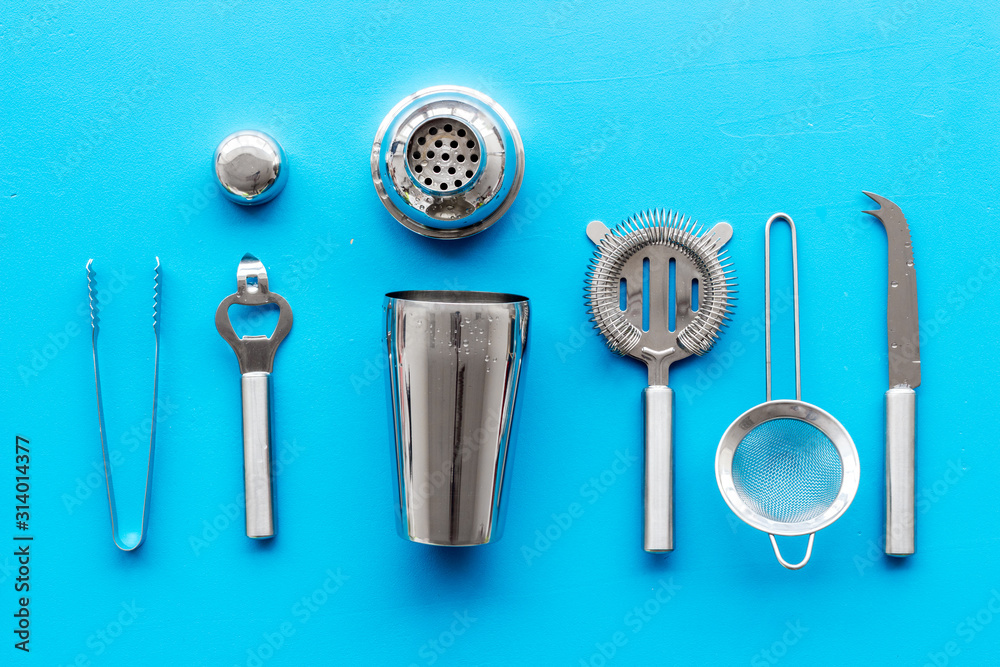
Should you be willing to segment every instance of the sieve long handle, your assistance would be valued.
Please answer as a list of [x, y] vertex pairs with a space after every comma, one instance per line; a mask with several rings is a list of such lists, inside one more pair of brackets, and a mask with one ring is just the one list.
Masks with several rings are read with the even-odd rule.
[[673, 402], [674, 392], [667, 386], [654, 385], [644, 389], [645, 427], [644, 478], [644, 549], [648, 552], [668, 552], [673, 550]]
[[886, 523], [885, 528], [885, 554], [892, 556], [911, 556], [915, 550], [915, 391], [908, 387], [894, 387], [885, 393], [885, 476]]

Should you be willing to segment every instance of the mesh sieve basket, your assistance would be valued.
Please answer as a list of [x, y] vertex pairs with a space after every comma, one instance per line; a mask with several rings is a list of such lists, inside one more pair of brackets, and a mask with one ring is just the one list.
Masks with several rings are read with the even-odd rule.
[[[778, 561], [787, 569], [800, 569], [811, 557], [815, 532], [829, 525], [845, 512], [857, 492], [859, 480], [859, 462], [856, 448], [846, 429], [830, 414], [818, 407], [801, 400], [796, 234], [792, 218], [780, 213], [769, 218], [765, 230], [765, 332], [767, 400], [740, 415], [722, 436], [716, 456], [716, 476], [720, 491], [729, 507], [747, 524], [768, 533]], [[770, 226], [777, 219], [784, 219], [791, 229], [792, 241], [796, 400], [771, 400], [770, 303]], [[794, 564], [787, 562], [781, 555], [775, 536], [798, 536], [807, 534], [809, 539], [804, 559]]]

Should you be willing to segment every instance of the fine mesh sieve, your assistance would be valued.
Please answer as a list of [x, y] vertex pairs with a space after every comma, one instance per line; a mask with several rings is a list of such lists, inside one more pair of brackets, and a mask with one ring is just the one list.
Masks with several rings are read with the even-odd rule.
[[[729, 507], [746, 523], [768, 533], [778, 561], [787, 569], [799, 569], [807, 563], [811, 555], [815, 532], [831, 524], [848, 508], [857, 490], [859, 479], [858, 451], [846, 429], [826, 411], [801, 400], [796, 232], [793, 221], [786, 214], [778, 213], [769, 218], [765, 228], [765, 311], [766, 401], [743, 413], [723, 434], [716, 457], [716, 477], [721, 492]], [[770, 251], [770, 227], [776, 219], [784, 219], [790, 227], [792, 244], [796, 400], [771, 400]], [[799, 563], [790, 564], [782, 557], [774, 535], [795, 536], [809, 534], [805, 556]]]
[[747, 433], [737, 447], [732, 464], [734, 486], [741, 499], [758, 513], [774, 521], [786, 523], [796, 523], [817, 517], [835, 501], [842, 483], [843, 469], [837, 449], [826, 435], [810, 424], [793, 419], [779, 418], [761, 424]]

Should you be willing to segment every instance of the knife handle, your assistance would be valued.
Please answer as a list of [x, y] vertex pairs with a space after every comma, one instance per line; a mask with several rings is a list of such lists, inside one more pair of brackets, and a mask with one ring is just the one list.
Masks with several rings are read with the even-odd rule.
[[910, 556], [915, 551], [915, 391], [908, 387], [894, 387], [885, 393], [885, 499], [886, 503], [885, 554], [891, 556]]

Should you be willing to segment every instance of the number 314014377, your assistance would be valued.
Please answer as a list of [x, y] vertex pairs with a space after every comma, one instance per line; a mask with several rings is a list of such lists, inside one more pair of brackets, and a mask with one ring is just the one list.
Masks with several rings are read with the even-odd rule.
[[15, 479], [15, 499], [17, 503], [15, 507], [15, 518], [16, 526], [21, 530], [27, 530], [27, 523], [30, 518], [29, 508], [30, 475], [29, 477], [30, 454], [28, 447], [29, 441], [21, 436], [16, 436], [15, 469], [17, 475]]

